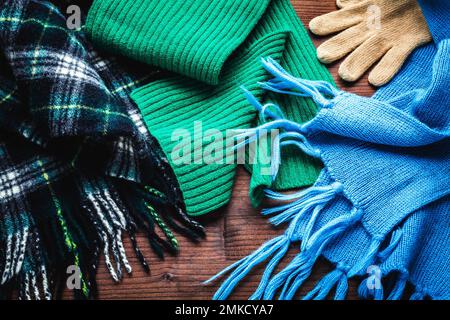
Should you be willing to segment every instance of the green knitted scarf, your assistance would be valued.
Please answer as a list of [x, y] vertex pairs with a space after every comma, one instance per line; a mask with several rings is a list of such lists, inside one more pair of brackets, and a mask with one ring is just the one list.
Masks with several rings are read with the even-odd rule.
[[[240, 86], [245, 85], [250, 92], [258, 98], [284, 107], [283, 112], [286, 117], [300, 123], [310, 120], [316, 114], [316, 106], [312, 100], [266, 95], [256, 83], [268, 79], [269, 75], [261, 67], [259, 58], [270, 56], [281, 63], [291, 74], [307, 79], [334, 82], [329, 73], [316, 59], [314, 47], [305, 29], [288, 0], [172, 0], [168, 1], [150, 0], [95, 0], [89, 13], [86, 28], [95, 43], [103, 49], [170, 71], [166, 78], [146, 85], [134, 91], [132, 97], [142, 112], [147, 126], [159, 142], [168, 157], [180, 185], [188, 214], [193, 215], [202, 215], [222, 206], [229, 201], [237, 165], [219, 161], [212, 163], [205, 163], [196, 159], [221, 138], [207, 130], [217, 129], [225, 135], [226, 130], [251, 128], [258, 121], [256, 113], [242, 93]], [[260, 203], [262, 190], [267, 187], [283, 190], [308, 186], [315, 182], [320, 170], [321, 164], [298, 151], [286, 149], [283, 155], [283, 163], [275, 181], [262, 170], [265, 165], [258, 163], [246, 166], [252, 173], [250, 196], [255, 207]], [[191, 163], [174, 161], [174, 156], [187, 148], [192, 152], [193, 156]], [[184, 128], [185, 137], [180, 140], [173, 135]], [[193, 136], [200, 131], [203, 137]]]

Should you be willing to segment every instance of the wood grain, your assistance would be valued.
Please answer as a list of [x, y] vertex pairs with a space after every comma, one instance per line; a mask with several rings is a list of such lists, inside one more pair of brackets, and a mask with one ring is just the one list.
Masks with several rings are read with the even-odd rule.
[[[114, 284], [102, 261], [98, 274], [99, 299], [211, 299], [220, 282], [206, 286], [201, 284], [223, 268], [250, 253], [257, 248], [265, 241], [272, 238], [283, 231], [272, 228], [266, 219], [261, 216], [259, 212], [251, 207], [248, 197], [249, 176], [243, 169], [239, 169], [236, 179], [232, 200], [229, 205], [215, 213], [199, 220], [206, 226], [207, 234], [207, 240], [197, 244], [192, 243], [180, 236], [181, 251], [177, 257], [168, 256], [164, 261], [160, 261], [152, 252], [144, 236], [138, 238], [144, 254], [149, 260], [151, 267], [151, 274], [147, 275], [143, 270], [132, 252], [130, 242], [126, 241], [126, 247], [133, 270], [133, 274], [127, 277], [119, 284]], [[307, 25], [313, 17], [335, 10], [335, 0], [291, 0], [303, 23]], [[373, 94], [374, 88], [370, 87], [367, 81], [367, 76], [356, 83], [350, 85], [340, 80], [337, 76], [338, 63], [328, 66], [340, 87], [352, 92], [367, 96]], [[247, 277], [235, 292], [231, 299], [247, 299], [255, 289], [260, 279], [262, 267]], [[300, 294], [310, 290], [321, 277], [331, 269], [327, 262], [321, 261], [304, 287]], [[349, 298], [356, 298], [356, 283], [351, 280]], [[325, 40], [313, 36], [313, 40], [316, 46]], [[71, 292], [65, 292], [64, 297], [71, 298]], [[291, 257], [295, 250], [291, 250]]]

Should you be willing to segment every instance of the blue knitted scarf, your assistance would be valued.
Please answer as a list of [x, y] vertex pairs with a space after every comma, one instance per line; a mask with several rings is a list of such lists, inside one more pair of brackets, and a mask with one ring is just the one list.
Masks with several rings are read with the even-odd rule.
[[[273, 174], [277, 172], [283, 147], [293, 144], [305, 152], [321, 159], [325, 166], [316, 184], [309, 189], [293, 194], [286, 195], [267, 190], [266, 194], [269, 198], [284, 202], [281, 206], [263, 210], [265, 215], [272, 215], [271, 222], [276, 225], [290, 223], [284, 234], [266, 243], [258, 250], [227, 268], [211, 280], [231, 270], [231, 274], [215, 294], [214, 299], [226, 299], [241, 280], [258, 264], [268, 262], [260, 284], [250, 299], [292, 299], [309, 276], [317, 259], [322, 255], [335, 265], [335, 269], [323, 278], [303, 299], [324, 299], [334, 292], [334, 299], [345, 299], [348, 289], [347, 279], [356, 276], [363, 276], [358, 292], [361, 298], [386, 299], [399, 299], [403, 297], [407, 283], [415, 287], [410, 299], [450, 299], [450, 134], [450, 31], [447, 24], [450, 19], [450, 3], [445, 0], [421, 1], [422, 8], [434, 38], [434, 42], [415, 51], [396, 78], [369, 99], [338, 90], [326, 82], [316, 82], [292, 77], [272, 59], [263, 60], [263, 65], [275, 78], [262, 85], [265, 89], [277, 93], [312, 98], [322, 108], [314, 119], [303, 125], [286, 120], [272, 106], [263, 106], [246, 91], [247, 98], [270, 121], [244, 134], [257, 136], [262, 130], [279, 129], [281, 133], [273, 144], [272, 157]], [[299, 253], [278, 273], [276, 268], [291, 245], [301, 243]]]

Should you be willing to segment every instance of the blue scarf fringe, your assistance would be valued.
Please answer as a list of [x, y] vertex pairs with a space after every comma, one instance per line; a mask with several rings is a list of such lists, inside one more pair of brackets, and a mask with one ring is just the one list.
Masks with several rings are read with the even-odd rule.
[[[273, 299], [277, 296], [281, 300], [292, 299], [302, 285], [309, 277], [315, 263], [329, 242], [345, 232], [350, 227], [361, 222], [364, 210], [354, 207], [349, 214], [338, 217], [313, 233], [317, 219], [325, 207], [337, 196], [345, 196], [343, 185], [337, 181], [327, 186], [317, 186], [292, 194], [283, 194], [270, 190], [265, 190], [265, 194], [268, 198], [289, 203], [261, 210], [263, 215], [275, 215], [269, 220], [274, 226], [289, 222], [289, 226], [284, 234], [264, 244], [255, 252], [225, 269], [205, 283], [208, 283], [231, 271], [230, 275], [223, 283], [213, 298], [217, 300], [227, 299], [238, 284], [254, 267], [267, 260], [269, 261], [258, 287], [250, 299]], [[250, 103], [260, 112], [260, 116], [264, 123], [255, 129], [237, 130], [237, 137], [243, 140], [235, 148], [240, 148], [256, 140], [262, 132], [276, 129], [281, 131], [272, 144], [272, 178], [275, 179], [281, 162], [281, 149], [286, 146], [296, 146], [305, 153], [321, 160], [320, 151], [312, 147], [307, 138], [308, 123], [302, 125], [286, 119], [278, 106], [271, 104], [262, 105], [250, 92], [243, 87], [244, 94]], [[338, 263], [335, 269], [320, 280], [316, 287], [307, 294], [304, 299], [325, 299], [335, 287], [336, 288], [334, 298], [338, 300], [345, 299], [348, 291], [348, 278], [365, 275], [368, 267], [375, 263], [381, 264], [389, 258], [397, 248], [403, 234], [399, 227], [386, 237], [381, 235], [374, 237], [364, 256], [351, 266], [343, 262]], [[348, 94], [323, 81], [313, 81], [296, 78], [290, 75], [273, 58], [262, 59], [263, 67], [275, 77], [271, 80], [260, 84], [264, 89], [278, 93], [311, 98], [322, 108], [332, 108], [338, 98]], [[379, 279], [379, 284], [373, 289], [368, 284], [369, 278], [365, 278], [357, 290], [361, 298], [380, 300], [385, 299], [385, 291], [382, 284], [383, 279]], [[407, 271], [402, 270], [386, 299], [397, 300], [403, 296], [409, 276]], [[301, 242], [300, 251], [285, 268], [272, 277], [276, 268], [289, 249], [291, 243]], [[427, 296], [419, 287], [411, 297], [412, 300], [423, 299]], [[389, 243], [383, 248], [385, 238], [389, 239]]]

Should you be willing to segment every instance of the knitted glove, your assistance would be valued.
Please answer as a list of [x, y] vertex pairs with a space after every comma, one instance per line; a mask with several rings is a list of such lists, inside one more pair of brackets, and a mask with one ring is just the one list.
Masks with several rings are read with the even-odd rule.
[[350, 5], [354, 5], [359, 4], [365, 0], [337, 0], [336, 3], [339, 8], [343, 8]]
[[[343, 9], [317, 17], [310, 22], [310, 30], [317, 35], [326, 35], [337, 32], [343, 31], [317, 48], [318, 58], [324, 63], [330, 63], [342, 58], [350, 53], [338, 70], [341, 78], [347, 81], [356, 81], [373, 65], [380, 60], [369, 76], [369, 82], [377, 87], [388, 83], [399, 70], [412, 51], [419, 46], [431, 41], [431, 36], [420, 8], [415, 0], [400, 0], [396, 1], [384, 0], [339, 0], [338, 5]], [[379, 13], [379, 20], [374, 19]]]

